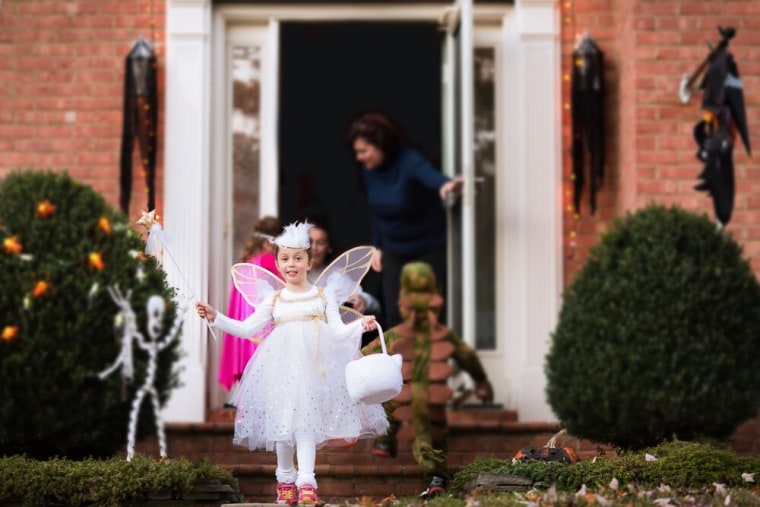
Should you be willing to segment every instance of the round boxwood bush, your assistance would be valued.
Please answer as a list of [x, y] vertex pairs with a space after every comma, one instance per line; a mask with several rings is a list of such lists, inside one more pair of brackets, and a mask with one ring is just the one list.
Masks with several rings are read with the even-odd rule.
[[576, 436], [625, 448], [641, 448], [674, 438], [689, 440], [699, 436], [721, 439], [728, 437], [740, 422], [757, 415], [760, 397], [760, 287], [736, 240], [703, 216], [680, 209], [652, 205], [616, 221], [591, 252], [587, 262], [566, 291], [560, 317], [546, 361], [548, 401], [561, 422]]
[[[124, 295], [129, 291], [139, 330], [147, 341], [151, 340], [146, 328], [146, 302], [150, 296], [159, 295], [166, 303], [161, 335], [168, 333], [176, 314], [173, 293], [155, 259], [143, 255], [145, 243], [124, 215], [112, 209], [98, 193], [63, 174], [35, 171], [16, 171], [0, 182], [0, 395], [0, 455], [23, 454], [37, 458], [56, 456], [73, 458], [109, 456], [126, 446], [127, 427], [134, 393], [146, 376], [147, 354], [133, 341], [134, 382], [123, 382], [119, 369], [101, 381], [97, 374], [115, 363], [121, 351], [121, 330], [117, 307], [108, 292], [108, 287], [118, 286]], [[178, 340], [160, 352], [155, 385], [163, 405], [178, 379], [172, 368], [178, 357]], [[156, 428], [149, 396], [145, 398], [140, 412], [139, 437], [151, 434]]]

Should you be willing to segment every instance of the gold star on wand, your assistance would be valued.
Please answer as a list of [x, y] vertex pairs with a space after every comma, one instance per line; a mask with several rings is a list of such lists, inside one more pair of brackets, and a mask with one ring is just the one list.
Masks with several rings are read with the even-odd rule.
[[141, 211], [141, 218], [135, 224], [144, 226], [147, 230], [151, 229], [153, 225], [158, 224], [158, 221], [156, 215], [156, 210], [154, 209], [149, 212]]

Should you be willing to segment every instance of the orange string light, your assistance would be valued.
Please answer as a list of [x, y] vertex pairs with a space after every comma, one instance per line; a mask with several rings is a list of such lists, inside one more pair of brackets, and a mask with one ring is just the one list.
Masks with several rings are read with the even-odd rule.
[[[573, 252], [577, 245], [576, 239], [578, 235], [578, 226], [579, 214], [575, 212], [573, 201], [573, 193], [572, 188], [575, 177], [572, 171], [572, 162], [568, 160], [567, 165], [569, 169], [567, 177], [564, 183], [565, 187], [564, 197], [566, 202], [564, 207], [566, 212], [565, 219], [571, 226], [568, 236], [567, 246], [570, 248], [569, 258], [573, 257]], [[575, 25], [575, 8], [574, 1], [570, 0], [566, 0], [561, 4], [563, 11], [562, 16], [565, 21], [565, 24], [571, 28], [572, 37], [578, 38]], [[568, 116], [572, 114], [572, 109], [570, 101], [571, 90], [564, 88], [566, 90], [563, 105], [563, 109], [568, 112]], [[571, 69], [563, 74], [562, 79], [564, 83], [571, 83]], [[568, 148], [567, 155], [571, 157], [571, 152], [572, 148]], [[570, 146], [572, 146], [572, 134], [570, 134]]]

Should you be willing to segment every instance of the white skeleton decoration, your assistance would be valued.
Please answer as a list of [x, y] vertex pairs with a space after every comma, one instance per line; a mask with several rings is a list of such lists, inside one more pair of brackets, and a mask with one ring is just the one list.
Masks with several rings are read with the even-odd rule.
[[[121, 375], [124, 384], [131, 383], [133, 379], [134, 369], [132, 347], [132, 340], [133, 334], [137, 328], [135, 320], [135, 316], [133, 312], [124, 313], [120, 310], [115, 319], [116, 327], [120, 328], [121, 336], [121, 351], [112, 365], [98, 374], [99, 379], [103, 380], [112, 374], [117, 368], [121, 367]], [[128, 300], [131, 296], [132, 291], [128, 291], [126, 298]], [[109, 287], [109, 292], [114, 299], [114, 293]], [[119, 291], [118, 287], [114, 290]]]
[[159, 451], [162, 458], [167, 458], [164, 429], [160, 413], [159, 399], [154, 384], [159, 352], [171, 344], [177, 338], [184, 314], [190, 305], [186, 303], [179, 309], [169, 332], [165, 337], [161, 338], [162, 323], [166, 305], [162, 297], [154, 295], [149, 298], [146, 305], [147, 317], [147, 329], [150, 340], [146, 340], [137, 328], [136, 317], [130, 303], [131, 289], [124, 297], [118, 286], [108, 288], [109, 294], [120, 310], [118, 316], [123, 319], [121, 351], [114, 363], [107, 369], [99, 373], [99, 378], [104, 379], [121, 366], [123, 379], [131, 380], [133, 376], [132, 341], [136, 341], [139, 347], [148, 353], [148, 366], [144, 382], [137, 392], [132, 404], [128, 429], [127, 460], [131, 461], [134, 456], [134, 449], [137, 426], [141, 404], [146, 394], [150, 395], [154, 413], [159, 443]]

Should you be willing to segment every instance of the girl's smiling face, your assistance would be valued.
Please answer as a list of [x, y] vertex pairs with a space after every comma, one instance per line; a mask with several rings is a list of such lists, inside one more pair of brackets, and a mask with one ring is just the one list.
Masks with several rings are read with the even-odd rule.
[[282, 247], [278, 249], [276, 260], [277, 266], [284, 278], [287, 284], [298, 287], [302, 287], [308, 285], [307, 278], [307, 271], [312, 267], [312, 262], [308, 253], [305, 249], [301, 249]]

